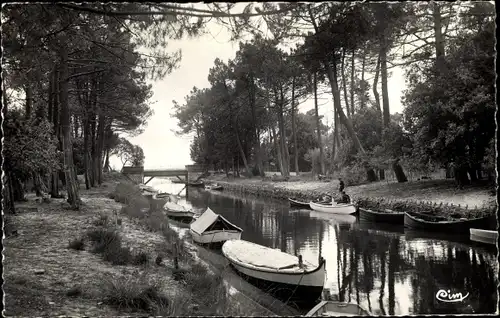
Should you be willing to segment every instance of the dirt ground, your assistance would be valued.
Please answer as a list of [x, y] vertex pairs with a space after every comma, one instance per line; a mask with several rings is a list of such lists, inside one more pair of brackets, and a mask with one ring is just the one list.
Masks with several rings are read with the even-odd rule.
[[[81, 191], [83, 205], [80, 211], [69, 210], [63, 199], [52, 199], [52, 203], [37, 203], [32, 195], [27, 196], [28, 201], [17, 205], [18, 211], [17, 215], [9, 215], [5, 230], [8, 236], [4, 238], [4, 274], [5, 308], [3, 314], [7, 316], [40, 316], [44, 315], [55, 316], [63, 315], [80, 316], [115, 316], [123, 313], [103, 303], [103, 292], [107, 282], [112, 279], [125, 280], [153, 280], [160, 282], [166, 295], [182, 292], [182, 287], [171, 278], [172, 269], [168, 261], [163, 261], [162, 266], [157, 266], [153, 261], [148, 264], [139, 266], [128, 265], [124, 266], [115, 266], [102, 260], [101, 256], [90, 252], [90, 247], [85, 245], [85, 250], [79, 251], [67, 248], [69, 241], [83, 236], [88, 229], [95, 228], [93, 222], [103, 214], [113, 215], [122, 207], [119, 203], [104, 197], [116, 184], [109, 182], [100, 188]], [[154, 256], [161, 248], [162, 238], [161, 234], [143, 231], [139, 225], [126, 218], [122, 218], [121, 231], [123, 244], [142, 251], [147, 251]], [[71, 296], [71, 291], [79, 290], [82, 292]], [[17, 235], [9, 236], [13, 229], [17, 230]]]
[[[496, 196], [490, 192], [495, 189], [491, 186], [483, 185], [467, 186], [460, 190], [455, 185], [454, 181], [449, 179], [441, 179], [437, 180], [429, 180], [411, 181], [403, 183], [381, 181], [362, 185], [352, 186], [346, 184], [345, 191], [354, 199], [364, 197], [370, 197], [383, 198], [391, 200], [405, 200], [422, 201], [436, 203], [450, 204], [473, 207], [475, 206], [480, 207], [484, 205], [491, 206], [496, 206]], [[244, 178], [237, 178], [229, 180], [222, 176], [210, 177], [210, 179], [236, 183], [251, 184], [257, 184], [267, 188], [281, 188], [291, 190], [306, 191], [312, 191], [333, 194], [338, 194], [339, 180], [333, 180], [328, 182], [318, 181], [295, 180], [291, 181], [264, 181], [259, 178], [246, 179]]]

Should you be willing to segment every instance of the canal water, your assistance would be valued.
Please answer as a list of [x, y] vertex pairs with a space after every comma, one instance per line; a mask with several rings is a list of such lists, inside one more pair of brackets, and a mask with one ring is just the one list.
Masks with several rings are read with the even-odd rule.
[[[361, 222], [354, 216], [338, 216], [307, 210], [291, 209], [287, 202], [251, 196], [242, 196], [224, 192], [210, 192], [197, 188], [190, 188], [188, 199], [181, 199], [177, 202], [201, 214], [208, 207], [243, 229], [242, 239], [297, 255], [302, 255], [305, 260], [317, 265], [320, 256], [326, 259], [327, 275], [325, 289], [332, 299], [357, 303], [376, 315], [443, 314], [492, 314], [497, 312], [498, 304], [497, 286], [498, 282], [497, 250], [495, 246], [480, 245], [468, 242], [468, 237], [460, 238], [405, 230], [403, 226], [384, 226]], [[158, 179], [151, 182], [152, 186], [162, 191], [177, 193], [184, 187], [164, 179]]]

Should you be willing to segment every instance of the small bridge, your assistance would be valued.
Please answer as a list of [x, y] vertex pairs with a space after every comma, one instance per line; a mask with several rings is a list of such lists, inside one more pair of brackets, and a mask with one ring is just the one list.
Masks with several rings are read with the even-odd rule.
[[[150, 182], [154, 177], [176, 177], [184, 183], [187, 183], [189, 179], [189, 173], [199, 173], [205, 171], [205, 166], [201, 165], [186, 165], [184, 169], [151, 169], [145, 170], [143, 166], [127, 166], [122, 168], [122, 173], [132, 181], [138, 183], [142, 183], [146, 184]], [[145, 177], [149, 177], [149, 179], [144, 183]]]

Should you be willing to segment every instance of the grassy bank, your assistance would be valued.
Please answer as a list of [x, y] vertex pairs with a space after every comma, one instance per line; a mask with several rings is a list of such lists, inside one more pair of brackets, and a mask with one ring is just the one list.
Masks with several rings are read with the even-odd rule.
[[[19, 214], [7, 216], [9, 234], [4, 241], [5, 316], [66, 315], [109, 316], [128, 314], [169, 316], [200, 315], [245, 315], [238, 311], [238, 307], [230, 304], [227, 288], [222, 279], [196, 260], [174, 230], [168, 226], [168, 221], [162, 213], [148, 210], [149, 203], [131, 184], [121, 183], [117, 180], [108, 180], [102, 187], [81, 191], [83, 204], [80, 211], [71, 211], [63, 199], [54, 199], [49, 203], [37, 203], [32, 195], [28, 195], [28, 201], [19, 206]], [[108, 197], [111, 190], [113, 199]]]

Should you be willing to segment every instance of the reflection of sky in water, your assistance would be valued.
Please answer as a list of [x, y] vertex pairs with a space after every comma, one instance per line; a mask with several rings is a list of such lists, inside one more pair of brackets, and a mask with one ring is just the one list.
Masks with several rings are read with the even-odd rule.
[[[331, 295], [338, 298], [342, 294], [345, 301], [358, 302], [376, 315], [480, 313], [493, 313], [496, 309], [496, 284], [498, 268], [495, 250], [481, 248], [465, 243], [443, 241], [428, 235], [422, 238], [417, 234], [405, 234], [404, 228], [382, 228], [375, 224], [361, 224], [351, 216], [334, 216], [306, 210], [297, 211], [291, 210], [286, 202], [248, 196], [244, 198], [227, 192], [208, 192], [198, 189], [189, 189], [189, 203], [182, 197], [177, 203], [202, 213], [208, 204], [216, 213], [220, 213], [244, 230], [242, 238], [268, 247], [281, 249], [291, 254], [301, 254], [305, 260], [317, 265], [320, 254], [327, 262], [327, 275], [325, 285]], [[471, 293], [463, 303], [443, 304], [435, 299], [435, 294], [441, 288], [448, 288], [456, 292]], [[160, 179], [153, 179], [150, 184], [161, 191], [177, 194], [185, 185], [166, 183]]]

